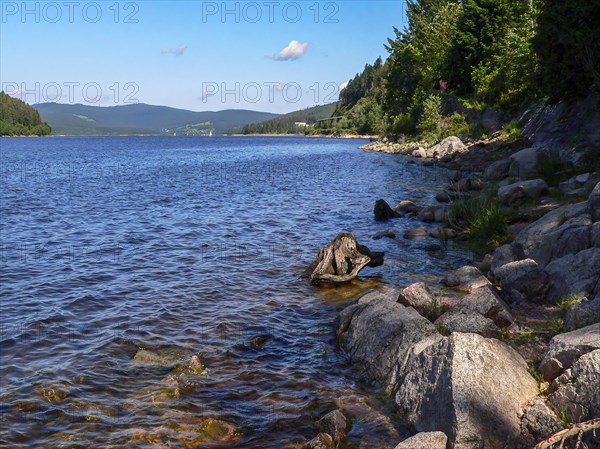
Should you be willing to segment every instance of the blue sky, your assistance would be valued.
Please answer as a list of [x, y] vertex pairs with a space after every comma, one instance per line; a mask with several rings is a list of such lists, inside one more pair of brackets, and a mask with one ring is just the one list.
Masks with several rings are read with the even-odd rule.
[[383, 45], [393, 34], [392, 26], [404, 27], [404, 1], [264, 1], [248, 2], [154, 1], [120, 2], [111, 1], [27, 2], [2, 0], [0, 24], [0, 81], [4, 90], [30, 103], [49, 101], [72, 102], [106, 106], [136, 101], [195, 110], [250, 109], [281, 113], [337, 100], [337, 87], [362, 70], [364, 64], [387, 55]]

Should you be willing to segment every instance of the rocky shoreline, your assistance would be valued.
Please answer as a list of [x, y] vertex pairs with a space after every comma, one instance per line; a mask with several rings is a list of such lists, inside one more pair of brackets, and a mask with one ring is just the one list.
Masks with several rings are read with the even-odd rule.
[[[484, 255], [479, 266], [465, 266], [448, 273], [440, 282], [446, 287], [437, 295], [423, 282], [403, 288], [369, 292], [341, 311], [334, 325], [340, 347], [369, 381], [383, 389], [401, 420], [416, 435], [398, 444], [394, 449], [483, 449], [553, 447], [547, 438], [566, 428], [577, 437], [580, 428], [587, 430], [578, 437], [590, 448], [600, 448], [600, 173], [577, 173], [554, 188], [535, 176], [539, 161], [551, 148], [564, 147], [563, 157], [578, 157], [569, 153], [568, 137], [551, 135], [546, 131], [565, 115], [542, 109], [531, 114], [522, 139], [507, 143], [497, 134], [487, 141], [467, 142], [453, 136], [431, 146], [383, 141], [369, 143], [361, 149], [407, 155], [422, 163], [454, 169], [446, 185], [436, 196], [437, 204], [418, 206], [407, 199], [393, 208], [380, 199], [374, 207], [375, 219], [386, 221], [403, 215], [425, 223], [404, 234], [404, 238], [436, 237], [442, 240], [465, 237], [462, 229], [451, 219], [453, 203], [479, 194], [484, 189], [495, 191], [494, 202], [518, 212], [516, 221], [510, 227], [510, 240]], [[317, 436], [302, 449], [324, 449], [338, 446], [351, 425], [343, 409], [328, 413], [319, 423]]]

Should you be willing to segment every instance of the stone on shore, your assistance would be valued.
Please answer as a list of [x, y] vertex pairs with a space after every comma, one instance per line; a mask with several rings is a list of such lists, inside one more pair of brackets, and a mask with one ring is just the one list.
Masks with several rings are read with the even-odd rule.
[[441, 191], [436, 194], [435, 198], [438, 202], [443, 203], [449, 203], [451, 200], [450, 196], [447, 191]]
[[467, 148], [463, 143], [460, 138], [455, 136], [451, 136], [444, 139], [437, 144], [433, 145], [425, 150], [426, 157], [431, 158], [440, 159], [448, 155], [452, 156], [457, 153], [464, 152]]
[[421, 432], [405, 440], [396, 446], [394, 449], [446, 449], [448, 438], [443, 432], [435, 431], [437, 432]]
[[442, 283], [456, 290], [470, 293], [481, 287], [490, 284], [489, 280], [475, 267], [471, 266], [464, 266], [456, 270], [450, 272], [442, 279]]
[[548, 191], [548, 186], [544, 180], [540, 179], [536, 179], [534, 180], [522, 181], [500, 187], [498, 190], [498, 200], [502, 203], [510, 205], [518, 204], [528, 199], [533, 200], [538, 199], [543, 193]]
[[520, 416], [523, 410], [538, 394], [538, 385], [527, 369], [527, 364], [517, 352], [499, 340], [486, 338], [476, 334], [455, 333], [422, 350], [411, 358], [405, 369], [405, 376], [395, 395], [395, 402], [407, 423], [420, 432], [441, 431], [447, 434], [453, 449], [492, 448], [510, 447], [520, 434]]
[[479, 314], [491, 320], [499, 327], [509, 327], [514, 323], [514, 319], [511, 314], [507, 305], [500, 297], [495, 287], [489, 284], [475, 290], [471, 293], [463, 297], [460, 301], [454, 308], [461, 310], [468, 310]]
[[387, 230], [383, 231], [379, 231], [371, 237], [375, 240], [378, 240], [384, 237], [387, 238], [394, 239], [396, 236], [396, 232], [392, 230]]
[[546, 266], [544, 271], [547, 275], [549, 286], [547, 296], [548, 302], [556, 302], [561, 298], [573, 294], [582, 297], [591, 297], [594, 290], [599, 285], [600, 275], [600, 248], [593, 247], [579, 252], [575, 254], [569, 254], [559, 259], [555, 259]]
[[492, 181], [497, 181], [502, 179], [508, 177], [509, 169], [512, 161], [508, 159], [504, 159], [493, 163], [488, 166], [484, 173], [484, 179]]
[[331, 436], [325, 433], [320, 433], [314, 438], [299, 448], [302, 449], [331, 449], [334, 445], [333, 440]]
[[589, 326], [570, 332], [557, 335], [551, 339], [548, 349], [540, 364], [540, 370], [543, 376], [546, 381], [552, 381], [560, 375], [567, 369], [582, 355], [600, 348], [600, 324], [594, 324]]
[[571, 420], [575, 422], [580, 422], [595, 418], [600, 418], [600, 349], [597, 349], [581, 356], [574, 364], [555, 380], [551, 388], [553, 391], [549, 396], [549, 401], [555, 410], [560, 410]]
[[392, 209], [386, 201], [382, 199], [378, 199], [375, 204], [374, 209], [374, 217], [376, 221], [385, 221], [389, 219], [398, 217], [398, 213]]
[[495, 325], [494, 321], [485, 317], [479, 313], [466, 309], [455, 307], [446, 312], [435, 321], [435, 325], [439, 328], [441, 327], [451, 334], [456, 332], [463, 333], [475, 333], [490, 338], [498, 338], [500, 335], [500, 329]]
[[523, 294], [529, 300], [533, 302], [542, 302], [545, 298], [548, 281], [548, 276], [539, 267], [537, 263], [532, 259], [526, 259], [508, 263], [494, 270], [494, 274], [498, 279], [504, 288], [510, 290], [515, 290]]
[[567, 311], [565, 317], [565, 326], [569, 329], [574, 330], [591, 325], [596, 323], [600, 323], [600, 296], [598, 296], [593, 299], [576, 304], [570, 307]]
[[450, 228], [434, 228], [429, 231], [429, 235], [434, 238], [442, 240], [448, 240], [453, 239], [457, 237], [457, 234], [455, 230]]
[[542, 398], [538, 398], [530, 405], [525, 409], [521, 423], [523, 434], [523, 441], [528, 447], [532, 447], [538, 442], [550, 436], [563, 429], [563, 424], [553, 411]]
[[386, 388], [392, 388], [403, 374], [407, 372], [404, 368], [408, 356], [417, 350], [442, 338], [433, 324], [411, 307], [406, 307], [400, 303], [391, 301], [383, 295], [378, 297], [371, 296], [366, 303], [361, 301], [342, 310], [336, 321], [336, 331], [341, 347], [349, 356], [351, 361], [364, 370], [369, 380], [380, 382]]
[[435, 298], [426, 284], [422, 282], [415, 283], [407, 287], [401, 291], [398, 297], [398, 302], [407, 307], [412, 307], [416, 310], [423, 316], [430, 319], [434, 320], [438, 317], [431, 317], [432, 307], [435, 301]]
[[525, 179], [533, 172], [537, 163], [539, 153], [541, 149], [537, 147], [533, 147], [524, 149], [515, 153], [510, 156], [510, 163], [508, 175], [513, 178]]
[[351, 423], [349, 418], [344, 413], [339, 410], [333, 410], [325, 415], [317, 421], [316, 426], [319, 432], [327, 434], [332, 438], [334, 446], [347, 436], [351, 428]]

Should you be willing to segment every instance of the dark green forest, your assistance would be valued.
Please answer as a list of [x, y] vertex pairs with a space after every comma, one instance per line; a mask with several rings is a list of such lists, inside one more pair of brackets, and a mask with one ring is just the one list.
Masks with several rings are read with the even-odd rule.
[[42, 135], [48, 135], [52, 132], [49, 124], [43, 123], [37, 110], [33, 108], [21, 100], [13, 98], [3, 92], [0, 92], [0, 136], [19, 136]]
[[328, 132], [354, 132], [365, 134], [406, 135], [432, 140], [459, 133], [470, 135], [480, 133], [477, 124], [469, 123], [466, 114], [454, 111], [448, 114], [446, 105], [460, 103], [464, 108], [477, 109], [495, 108], [516, 116], [530, 105], [540, 101], [555, 102], [581, 97], [600, 90], [600, 0], [576, 0], [567, 2], [556, 0], [408, 0], [407, 24], [402, 30], [394, 28], [394, 35], [384, 46], [388, 53], [387, 60], [378, 59], [354, 77], [340, 94], [340, 103], [333, 115], [343, 117]]

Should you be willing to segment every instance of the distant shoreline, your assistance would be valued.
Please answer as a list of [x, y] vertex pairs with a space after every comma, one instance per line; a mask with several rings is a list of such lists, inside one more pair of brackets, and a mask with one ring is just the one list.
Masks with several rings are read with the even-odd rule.
[[337, 136], [320, 134], [318, 135], [291, 134], [227, 134], [212, 136], [188, 136], [184, 135], [178, 136], [172, 136], [168, 134], [129, 134], [115, 135], [93, 134], [78, 135], [72, 134], [55, 134], [51, 135], [31, 135], [9, 136], [0, 136], [0, 138], [24, 138], [47, 137], [192, 137], [199, 138], [222, 137], [295, 137], [318, 138], [343, 139], [355, 139], [370, 140], [379, 139], [379, 136], [374, 136], [352, 135], [350, 134]]

